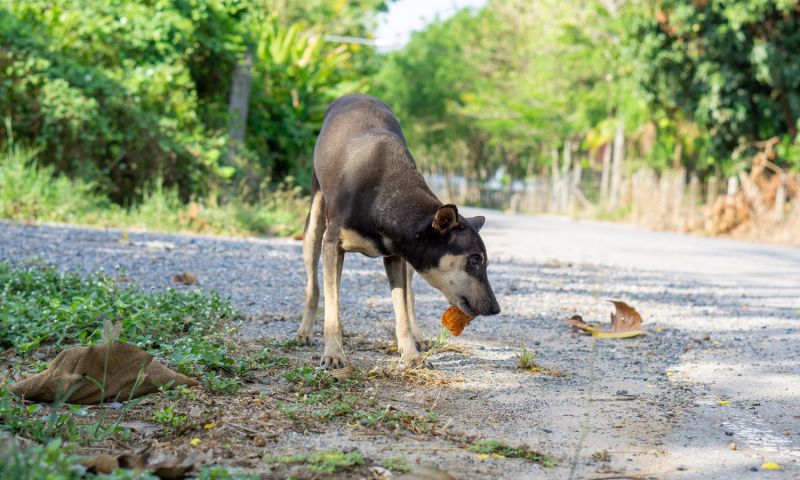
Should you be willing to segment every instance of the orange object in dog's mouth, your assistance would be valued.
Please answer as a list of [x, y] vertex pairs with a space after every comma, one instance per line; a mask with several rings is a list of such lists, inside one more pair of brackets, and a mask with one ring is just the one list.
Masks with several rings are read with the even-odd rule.
[[455, 336], [459, 336], [469, 323], [475, 318], [465, 313], [455, 306], [450, 306], [443, 314], [441, 318], [441, 324], [445, 327]]

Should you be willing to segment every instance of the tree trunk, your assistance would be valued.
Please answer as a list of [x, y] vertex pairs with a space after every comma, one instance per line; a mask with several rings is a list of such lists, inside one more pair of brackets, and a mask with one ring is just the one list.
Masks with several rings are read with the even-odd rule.
[[252, 54], [249, 52], [245, 52], [244, 56], [237, 64], [234, 69], [228, 111], [228, 135], [231, 142], [229, 153], [229, 161], [237, 156], [245, 141], [247, 123], [249, 100], [251, 91], [252, 69]]

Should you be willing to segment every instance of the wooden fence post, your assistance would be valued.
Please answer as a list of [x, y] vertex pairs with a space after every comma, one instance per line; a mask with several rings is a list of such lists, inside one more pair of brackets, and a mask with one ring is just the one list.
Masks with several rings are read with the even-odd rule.
[[610, 186], [609, 197], [609, 207], [612, 211], [617, 208], [619, 204], [620, 188], [622, 177], [622, 164], [624, 160], [624, 119], [620, 116], [615, 134]]
[[788, 178], [785, 172], [778, 173], [779, 179], [779, 183], [776, 192], [774, 210], [775, 220], [780, 221], [784, 220], [787, 191], [787, 186]]

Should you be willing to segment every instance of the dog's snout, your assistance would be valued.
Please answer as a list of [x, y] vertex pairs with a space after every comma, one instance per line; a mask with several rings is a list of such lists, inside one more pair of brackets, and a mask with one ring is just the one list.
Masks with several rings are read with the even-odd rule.
[[496, 315], [500, 313], [501, 309], [499, 305], [496, 300], [492, 303], [488, 316], [489, 315]]

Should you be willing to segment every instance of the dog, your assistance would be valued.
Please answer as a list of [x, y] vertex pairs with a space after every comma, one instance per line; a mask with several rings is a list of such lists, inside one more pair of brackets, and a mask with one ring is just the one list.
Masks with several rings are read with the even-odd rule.
[[370, 257], [382, 257], [389, 282], [396, 321], [396, 335], [402, 363], [408, 367], [425, 366], [420, 350], [428, 349], [416, 320], [412, 279], [414, 270], [445, 296], [448, 302], [471, 316], [499, 314], [500, 308], [487, 277], [488, 256], [479, 232], [485, 221], [484, 217], [463, 218], [453, 204], [443, 205], [427, 185], [408, 149], [400, 124], [389, 106], [376, 98], [361, 94], [348, 94], [334, 101], [327, 110], [314, 152], [310, 207], [304, 230], [303, 253], [307, 277], [304, 312], [296, 337], [301, 344], [312, 344], [313, 324], [319, 301], [317, 270], [321, 254], [323, 267], [324, 311], [324, 351], [320, 365], [326, 369], [342, 368], [345, 364], [339, 308], [340, 281], [345, 252], [357, 252]]

